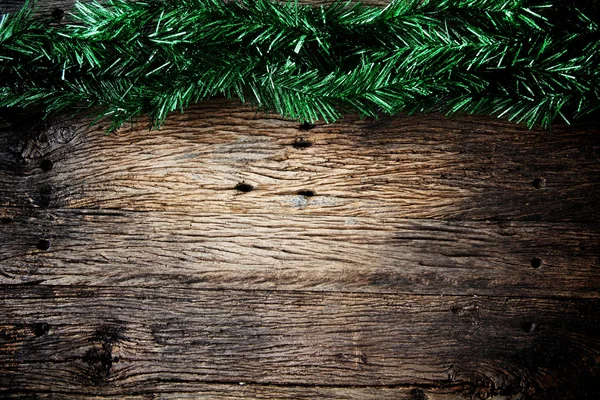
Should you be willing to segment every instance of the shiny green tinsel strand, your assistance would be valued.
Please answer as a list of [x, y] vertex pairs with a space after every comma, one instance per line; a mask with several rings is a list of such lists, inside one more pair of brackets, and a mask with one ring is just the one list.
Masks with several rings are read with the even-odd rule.
[[600, 40], [597, 16], [598, 1], [577, 2], [542, 0], [396, 0], [383, 9], [340, 1], [324, 8], [264, 0], [227, 2], [220, 0], [151, 0], [139, 1], [109, 0], [103, 3], [78, 3], [63, 25], [34, 15], [29, 3], [16, 15], [2, 15], [0, 22], [0, 107], [41, 107], [46, 113], [83, 112], [113, 119], [112, 130], [144, 113], [151, 116], [155, 128], [161, 125], [170, 112], [214, 96], [234, 96], [289, 118], [312, 122], [321, 119], [331, 123], [349, 111], [367, 116], [405, 112], [485, 113], [532, 126], [548, 127], [558, 116], [566, 121], [590, 114], [600, 107]]

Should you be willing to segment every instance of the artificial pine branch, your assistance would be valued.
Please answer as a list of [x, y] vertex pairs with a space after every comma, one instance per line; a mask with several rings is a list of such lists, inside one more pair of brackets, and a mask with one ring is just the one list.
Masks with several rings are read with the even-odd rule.
[[47, 113], [86, 112], [113, 119], [112, 130], [144, 113], [151, 116], [155, 128], [161, 125], [170, 112], [217, 95], [236, 96], [267, 111], [275, 111], [286, 117], [312, 122], [322, 119], [330, 123], [350, 111], [367, 116], [405, 112], [485, 113], [499, 116], [531, 126], [539, 124], [546, 128], [559, 116], [566, 120], [587, 115], [600, 108], [600, 33], [596, 19], [599, 1], [588, 1], [583, 5], [561, 0], [394, 0], [384, 9], [340, 2], [327, 7], [314, 7], [266, 0], [226, 2], [222, 0], [151, 0], [139, 1], [109, 0], [104, 3], [78, 3], [65, 24], [57, 25], [51, 19], [34, 17], [29, 3], [16, 15], [3, 15], [0, 24], [0, 106], [41, 106]]

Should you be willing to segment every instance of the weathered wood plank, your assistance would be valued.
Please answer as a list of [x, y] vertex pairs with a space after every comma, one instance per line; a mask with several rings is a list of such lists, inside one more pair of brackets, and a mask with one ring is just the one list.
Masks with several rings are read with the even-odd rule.
[[[445, 388], [415, 387], [406, 386], [400, 387], [330, 387], [308, 386], [286, 386], [250, 384], [206, 384], [198, 383], [191, 385], [183, 385], [170, 382], [168, 387], [164, 386], [170, 390], [182, 390], [179, 386], [186, 386], [192, 388], [193, 392], [172, 391], [168, 393], [160, 393], [149, 391], [145, 394], [135, 395], [104, 395], [100, 396], [68, 393], [13, 392], [2, 393], [4, 399], [22, 399], [99, 400], [149, 400], [177, 400], [200, 399], [222, 400], [253, 399], [277, 400], [282, 399], [321, 399], [354, 400], [461, 400], [472, 399], [471, 388], [467, 386], [455, 385]], [[511, 398], [504, 396], [492, 397], [488, 400], [506, 400]]]
[[15, 214], [13, 209], [0, 209], [4, 222], [0, 227], [0, 283], [25, 283], [139, 286], [149, 287], [180, 286], [203, 288], [303, 290], [324, 290], [434, 294], [453, 294], [598, 297], [600, 290], [600, 230], [598, 224], [527, 222], [471, 222], [451, 221], [263, 215], [244, 215], [68, 210]]
[[[553, 133], [526, 129], [517, 125], [484, 117], [449, 118], [426, 116], [385, 118], [377, 122], [349, 120], [331, 125], [320, 125], [309, 131], [300, 130], [298, 122], [256, 117], [249, 107], [221, 99], [195, 106], [182, 115], [173, 114], [162, 131], [148, 131], [144, 124], [109, 135], [104, 134], [102, 125], [93, 130], [73, 124], [57, 124], [43, 132], [43, 140], [27, 140], [23, 132], [0, 134], [0, 205], [13, 207], [66, 208], [109, 208], [146, 211], [167, 210], [202, 212], [401, 217], [412, 218], [554, 220], [599, 221], [600, 215], [597, 200], [600, 196], [600, 137], [595, 129], [556, 128]], [[244, 193], [235, 187], [252, 191]]]
[[38, 287], [3, 287], [0, 294], [3, 305], [0, 309], [0, 371], [2, 391], [29, 391], [106, 395], [131, 395], [156, 392], [195, 391], [207, 383], [232, 383], [342, 387], [347, 386], [453, 388], [474, 397], [484, 398], [494, 395], [520, 395], [535, 399], [569, 399], [594, 398], [600, 391], [600, 337], [600, 307], [597, 299], [572, 300], [330, 293], [309, 293], [266, 291], [211, 291], [172, 289]]

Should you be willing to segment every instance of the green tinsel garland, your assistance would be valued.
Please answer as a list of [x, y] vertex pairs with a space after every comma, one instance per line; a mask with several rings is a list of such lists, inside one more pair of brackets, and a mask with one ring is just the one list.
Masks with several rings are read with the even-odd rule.
[[283, 3], [267, 0], [150, 0], [138, 1], [110, 0], [103, 3], [79, 3], [63, 24], [49, 18], [34, 17], [29, 3], [16, 15], [2, 15], [0, 22], [0, 107], [40, 107], [47, 113], [91, 111], [95, 116], [112, 118], [114, 129], [138, 116], [148, 113], [157, 127], [165, 120], [167, 113], [217, 95], [236, 96], [267, 111], [275, 111], [288, 118], [311, 122], [322, 119], [330, 123], [350, 111], [367, 116], [405, 112], [485, 113], [534, 126], [548, 127], [559, 115], [566, 120], [587, 115], [600, 108], [600, 40], [598, 24], [598, 1], [548, 0], [397, 0], [382, 8], [339, 2], [327, 7], [301, 6], [294, 2]]

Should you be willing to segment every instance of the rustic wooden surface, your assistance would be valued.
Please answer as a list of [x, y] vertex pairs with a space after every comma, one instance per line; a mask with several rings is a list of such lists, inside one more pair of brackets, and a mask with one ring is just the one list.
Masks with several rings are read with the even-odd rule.
[[[598, 298], [599, 233], [597, 224], [564, 224], [541, 222], [480, 222], [309, 216], [202, 214], [159, 212], [138, 213], [121, 211], [69, 210], [16, 212], [6, 209], [10, 219], [0, 226], [0, 235], [12, 239], [0, 258], [3, 265], [0, 282], [7, 284], [96, 285], [159, 287], [178, 287], [280, 290], [340, 291], [445, 295], [553, 296]], [[51, 246], [46, 250], [37, 248], [40, 240]]]
[[[322, 125], [303, 131], [296, 122], [258, 116], [248, 107], [240, 107], [236, 101], [217, 100], [191, 108], [184, 115], [174, 114], [160, 131], [148, 131], [143, 124], [105, 136], [106, 124], [88, 130], [86, 124], [60, 123], [43, 130], [42, 140], [30, 140], [24, 135], [16, 140], [11, 132], [0, 133], [1, 171], [0, 205], [13, 207], [118, 209], [136, 211], [166, 211], [392, 217], [415, 218], [499, 220], [598, 221], [600, 210], [595, 205], [600, 196], [599, 139], [595, 125], [580, 128], [556, 127], [552, 133], [540, 130], [534, 131], [499, 120], [481, 117], [455, 119], [417, 116], [363, 121], [350, 117], [333, 125]], [[52, 164], [52, 171], [45, 171], [40, 164], [41, 157]], [[235, 189], [238, 184], [249, 185], [247, 194]]]
[[598, 301], [582, 299], [523, 299], [507, 297], [383, 295], [327, 292], [163, 289], [36, 286], [7, 288], [0, 293], [5, 306], [0, 311], [3, 367], [1, 371], [6, 383], [25, 392], [46, 391], [74, 394], [132, 394], [160, 392], [172, 386], [183, 392], [202, 390], [205, 383], [218, 384], [298, 386], [296, 391], [358, 387], [350, 396], [356, 398], [369, 387], [389, 390], [392, 398], [409, 388], [428, 399], [427, 389], [452, 389], [461, 398], [494, 396], [498, 394], [540, 396], [568, 395], [596, 388], [598, 368], [588, 369], [599, 345], [597, 335]]
[[[307, 128], [275, 116], [265, 117], [236, 102], [218, 99], [189, 108], [184, 115], [173, 114], [161, 131], [148, 131], [144, 122], [106, 136], [104, 123], [89, 129], [83, 120], [39, 122], [35, 115], [5, 111], [0, 116], [0, 398], [113, 399], [273, 399], [298, 398], [448, 400], [600, 399], [600, 206], [600, 138], [597, 122], [554, 127], [552, 132], [526, 128], [488, 117], [402, 116], [363, 120], [351, 116], [336, 124]], [[69, 9], [71, 1], [39, 1], [40, 14]], [[0, 1], [0, 11], [15, 11], [19, 1]]]

